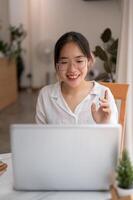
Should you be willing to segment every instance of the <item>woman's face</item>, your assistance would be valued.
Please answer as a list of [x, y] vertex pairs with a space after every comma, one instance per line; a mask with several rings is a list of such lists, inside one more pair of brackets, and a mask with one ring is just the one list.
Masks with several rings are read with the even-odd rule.
[[86, 58], [83, 53], [77, 44], [73, 42], [69, 42], [63, 47], [60, 53], [59, 61], [56, 66], [58, 75], [60, 80], [61, 81], [62, 81], [70, 87], [74, 88], [75, 87], [79, 86], [85, 79], [86, 75], [88, 71], [88, 67], [89, 63], [87, 56]]

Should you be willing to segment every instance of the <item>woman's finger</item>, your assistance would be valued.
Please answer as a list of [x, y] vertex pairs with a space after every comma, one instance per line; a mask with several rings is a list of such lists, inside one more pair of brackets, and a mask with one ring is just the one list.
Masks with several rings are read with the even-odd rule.
[[105, 90], [104, 97], [104, 99], [108, 100], [108, 90]]
[[107, 113], [110, 114], [111, 112], [112, 111], [108, 108], [103, 108], [102, 111]]
[[96, 111], [96, 107], [95, 103], [92, 103], [91, 108], [92, 113], [95, 113]]
[[105, 103], [109, 101], [108, 100], [103, 98], [99, 98], [99, 101], [104, 103], [105, 101]]
[[99, 105], [100, 103], [100, 107], [109, 108], [109, 103], [107, 102], [104, 103], [100, 102]]

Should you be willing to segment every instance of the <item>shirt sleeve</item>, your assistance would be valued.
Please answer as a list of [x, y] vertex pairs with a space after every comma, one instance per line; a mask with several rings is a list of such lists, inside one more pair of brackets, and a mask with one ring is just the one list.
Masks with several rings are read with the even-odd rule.
[[111, 111], [111, 115], [110, 120], [108, 123], [111, 124], [117, 124], [118, 122], [118, 111], [115, 101], [114, 97], [109, 88], [108, 90], [107, 88], [108, 92], [109, 102]]
[[44, 104], [43, 101], [44, 101], [43, 97], [42, 90], [41, 90], [38, 96], [36, 107], [36, 109], [35, 120], [37, 124], [46, 124], [47, 123], [46, 120], [46, 116], [44, 108]]

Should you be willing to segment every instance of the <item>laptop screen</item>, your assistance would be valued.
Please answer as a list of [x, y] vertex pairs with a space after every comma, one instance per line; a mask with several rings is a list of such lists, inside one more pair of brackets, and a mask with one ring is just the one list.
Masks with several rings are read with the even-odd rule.
[[37, 190], [107, 190], [112, 182], [111, 177], [112, 174], [115, 170], [119, 153], [121, 126], [119, 125], [33, 125], [35, 124], [28, 125], [22, 124], [24, 125], [12, 125], [11, 130], [11, 144], [13, 164], [14, 186], [16, 189]]

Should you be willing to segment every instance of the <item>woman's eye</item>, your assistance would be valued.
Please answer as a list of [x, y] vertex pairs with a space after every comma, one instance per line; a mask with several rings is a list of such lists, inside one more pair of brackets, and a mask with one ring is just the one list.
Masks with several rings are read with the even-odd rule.
[[82, 63], [84, 61], [82, 60], [78, 60], [77, 63]]
[[61, 62], [61, 64], [67, 64], [69, 62], [63, 61], [65, 62]]

